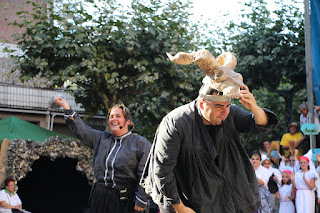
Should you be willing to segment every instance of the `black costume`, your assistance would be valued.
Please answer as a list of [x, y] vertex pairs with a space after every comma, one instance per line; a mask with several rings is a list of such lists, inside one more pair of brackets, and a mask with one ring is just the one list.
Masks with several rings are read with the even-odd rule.
[[[151, 146], [150, 142], [144, 137], [129, 132], [119, 137], [115, 137], [110, 131], [102, 131], [96, 130], [85, 124], [79, 116], [72, 110], [65, 110], [67, 124], [72, 131], [80, 140], [85, 145], [93, 148], [93, 170], [97, 182], [93, 185], [90, 195], [89, 201], [90, 213], [99, 213], [106, 212], [125, 213], [134, 212], [134, 204], [144, 208], [146, 207], [149, 197], [139, 183], [147, 157], [149, 153]], [[69, 115], [73, 115], [74, 119], [69, 119]]]
[[221, 125], [217, 126], [205, 127], [196, 100], [190, 103], [174, 110], [164, 117], [157, 131], [151, 151], [148, 159], [146, 165], [141, 183], [146, 189], [146, 192], [151, 195], [155, 203], [167, 209], [172, 209], [172, 205], [179, 203], [179, 197], [185, 205], [191, 208], [198, 213], [214, 213], [253, 212], [259, 208], [259, 191], [255, 173], [248, 156], [240, 141], [239, 133], [261, 133], [270, 131], [278, 125], [278, 120], [274, 114], [268, 110], [264, 109], [268, 117], [268, 125], [264, 127], [256, 125], [252, 112], [246, 111], [235, 105], [231, 105], [229, 115]]

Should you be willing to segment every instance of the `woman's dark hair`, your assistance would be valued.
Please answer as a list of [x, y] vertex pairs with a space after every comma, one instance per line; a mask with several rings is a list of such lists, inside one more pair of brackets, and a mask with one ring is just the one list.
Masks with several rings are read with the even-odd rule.
[[[291, 179], [289, 179], [286, 185], [290, 185], [291, 183]], [[285, 185], [286, 184], [282, 181], [284, 180], [281, 181], [281, 186]]]
[[7, 186], [8, 186], [8, 185], [12, 180], [15, 184], [15, 180], [14, 179], [9, 177], [10, 178], [8, 178], [4, 181], [4, 185]]
[[260, 154], [257, 153], [253, 153], [252, 156], [259, 156], [261, 162], [261, 158]]
[[128, 125], [129, 131], [132, 131], [134, 128], [134, 123], [132, 121], [131, 116], [131, 112], [123, 103], [120, 103], [116, 104], [112, 107], [109, 109], [108, 113], [107, 118], [109, 118], [110, 114], [113, 109], [118, 108], [122, 109], [122, 113], [125, 118], [125, 122], [126, 121], [130, 120], [130, 124]]

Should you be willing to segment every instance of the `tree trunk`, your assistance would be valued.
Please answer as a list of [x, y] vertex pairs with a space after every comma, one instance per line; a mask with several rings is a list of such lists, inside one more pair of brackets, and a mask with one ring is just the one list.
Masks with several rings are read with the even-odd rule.
[[277, 93], [284, 98], [285, 102], [285, 110], [286, 116], [285, 114], [286, 126], [286, 131], [287, 133], [289, 129], [288, 125], [292, 122], [293, 114], [293, 108], [292, 110], [293, 104], [293, 99], [295, 95], [298, 90], [295, 88], [293, 88], [289, 90], [278, 90]]

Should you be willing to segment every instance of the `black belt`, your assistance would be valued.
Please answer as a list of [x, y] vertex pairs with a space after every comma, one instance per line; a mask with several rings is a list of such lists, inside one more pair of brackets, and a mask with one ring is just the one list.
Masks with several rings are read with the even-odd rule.
[[134, 187], [134, 185], [131, 185], [118, 183], [111, 181], [106, 181], [102, 179], [101, 181], [101, 179], [97, 181], [98, 184], [102, 184], [106, 186], [108, 188], [112, 188], [120, 190], [129, 188], [133, 189]]

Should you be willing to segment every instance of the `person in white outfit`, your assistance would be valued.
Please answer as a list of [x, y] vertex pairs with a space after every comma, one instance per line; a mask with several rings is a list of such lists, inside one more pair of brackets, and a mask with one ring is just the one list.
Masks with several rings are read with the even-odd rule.
[[[300, 126], [307, 123], [311, 123], [311, 121], [310, 116], [311, 118], [311, 113], [308, 113], [308, 108], [307, 103], [303, 102], [305, 103], [300, 104], [298, 108], [299, 108], [301, 114], [300, 115]], [[320, 132], [320, 125], [319, 121], [320, 111], [320, 106], [315, 105], [313, 106], [314, 114], [314, 124], [317, 124], [318, 126], [318, 133]], [[315, 135], [316, 139], [316, 148], [320, 148], [320, 134]], [[310, 139], [309, 135], [306, 139], [306, 140], [304, 143], [304, 147], [308, 147], [310, 149]]]
[[[320, 165], [319, 165], [316, 170], [316, 174], [318, 179], [316, 180], [315, 185], [317, 196], [316, 200], [318, 208], [318, 211], [316, 212], [320, 213]], [[320, 155], [318, 152], [316, 156], [318, 162], [320, 162]]]
[[285, 170], [289, 170], [293, 174], [298, 171], [299, 171], [300, 167], [299, 164], [299, 160], [298, 162], [297, 157], [298, 150], [295, 150], [295, 156], [289, 156], [288, 161], [289, 163], [286, 162], [286, 157], [282, 155], [279, 154], [280, 158], [282, 159], [280, 164], [279, 167], [280, 172], [283, 172]]
[[295, 173], [295, 175], [293, 179], [293, 185], [296, 190], [297, 188], [296, 195], [295, 203], [296, 205], [296, 209], [297, 213], [314, 213], [315, 211], [315, 195], [314, 191], [315, 185], [315, 180], [317, 179], [316, 174], [312, 171], [310, 171], [309, 164], [309, 158], [305, 156], [301, 156], [299, 159], [299, 162], [301, 170]]
[[7, 213], [18, 212], [22, 212], [22, 203], [18, 195], [15, 191], [15, 180], [11, 178], [8, 178], [4, 181], [5, 189], [1, 190], [0, 193], [0, 213]]
[[280, 200], [280, 204], [279, 213], [294, 213], [295, 211], [295, 207], [293, 203], [294, 197], [295, 197], [294, 194], [295, 193], [292, 189], [291, 178], [292, 174], [291, 171], [287, 170], [284, 170], [282, 173], [282, 183], [279, 189], [279, 192], [276, 193], [277, 198]]
[[251, 163], [255, 171], [256, 176], [259, 186], [260, 207], [258, 210], [258, 213], [271, 213], [272, 211], [271, 204], [271, 194], [269, 190], [268, 191], [268, 186], [267, 184], [270, 177], [267, 169], [261, 165], [261, 159], [260, 155], [255, 153], [255, 154], [252, 155], [251, 159]]
[[270, 159], [269, 158], [265, 158], [267, 159], [263, 160], [261, 165], [265, 167], [268, 171], [269, 172], [268, 176], [270, 177], [268, 181], [268, 187], [271, 194], [271, 202], [272, 212], [276, 213], [279, 211], [280, 201], [276, 196], [276, 193], [281, 185], [282, 176], [280, 171], [277, 169], [272, 167], [272, 163]]

